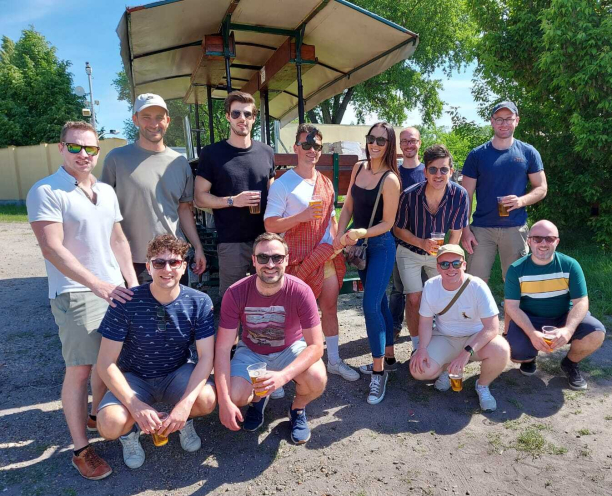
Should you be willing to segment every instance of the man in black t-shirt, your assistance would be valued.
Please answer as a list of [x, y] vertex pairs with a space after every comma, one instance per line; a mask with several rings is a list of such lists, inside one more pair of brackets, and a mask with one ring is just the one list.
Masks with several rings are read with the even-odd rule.
[[219, 289], [221, 298], [230, 285], [245, 277], [247, 273], [254, 273], [251, 258], [253, 240], [265, 231], [263, 217], [266, 206], [268, 190], [274, 179], [274, 152], [268, 145], [251, 139], [251, 131], [257, 111], [253, 97], [247, 93], [235, 91], [229, 94], [225, 101], [226, 118], [230, 124], [230, 135], [228, 139], [209, 145], [201, 151], [195, 184], [195, 204], [200, 208], [212, 208], [218, 235], [218, 249], [220, 285]]

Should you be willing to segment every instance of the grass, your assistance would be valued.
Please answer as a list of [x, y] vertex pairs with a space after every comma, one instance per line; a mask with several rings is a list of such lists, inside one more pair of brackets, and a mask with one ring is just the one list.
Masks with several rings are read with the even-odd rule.
[[567, 449], [563, 447], [559, 447], [551, 443], [547, 442], [541, 432], [536, 426], [532, 426], [521, 433], [517, 438], [513, 446], [517, 451], [531, 455], [534, 459], [544, 454], [549, 454], [560, 455], [566, 453]]
[[587, 428], [581, 428], [583, 429], [578, 430], [578, 435], [583, 436], [585, 436], [593, 434], [594, 433]]
[[11, 204], [6, 204], [4, 205], [0, 205], [0, 222], [28, 222], [26, 206], [25, 205]]

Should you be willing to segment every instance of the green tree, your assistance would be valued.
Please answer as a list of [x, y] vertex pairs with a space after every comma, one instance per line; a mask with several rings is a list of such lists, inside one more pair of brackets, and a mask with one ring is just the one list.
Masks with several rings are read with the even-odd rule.
[[84, 105], [84, 99], [73, 93], [73, 76], [68, 70], [71, 63], [57, 58], [56, 51], [43, 36], [31, 27], [22, 31], [21, 37], [16, 43], [3, 35], [0, 51], [0, 147], [34, 145], [43, 142], [57, 142], [61, 129], [66, 121], [81, 119], [81, 111]]
[[612, 154], [612, 19], [612, 1], [603, 0], [470, 0], [471, 13], [482, 34], [476, 50], [478, 59], [474, 95], [481, 104], [481, 113], [484, 118], [494, 102], [508, 98], [518, 103], [521, 119], [516, 136], [536, 146], [542, 155], [549, 186], [548, 196], [533, 208], [537, 218], [546, 217], [563, 226], [570, 227], [590, 226], [596, 233], [596, 240], [609, 245], [612, 238], [612, 199], [609, 192], [612, 187], [612, 169], [609, 165], [609, 158]]
[[355, 108], [358, 123], [364, 123], [367, 114], [376, 113], [381, 118], [395, 125], [401, 125], [410, 110], [419, 109], [425, 125], [432, 125], [435, 119], [442, 114], [443, 106], [439, 93], [442, 88], [441, 81], [432, 78], [433, 71], [441, 68], [447, 76], [463, 68], [472, 61], [477, 32], [466, 7], [466, 0], [445, 0], [408, 2], [395, 0], [354, 0], [355, 4], [420, 34], [419, 45], [411, 58], [392, 67], [383, 73], [350, 89], [326, 101], [308, 113], [308, 119], [313, 122], [337, 124], [341, 122], [349, 103]]

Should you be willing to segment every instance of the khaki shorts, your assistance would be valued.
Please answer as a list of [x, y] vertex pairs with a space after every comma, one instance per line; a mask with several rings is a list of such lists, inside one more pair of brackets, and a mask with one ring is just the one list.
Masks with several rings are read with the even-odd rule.
[[478, 243], [474, 248], [474, 253], [468, 256], [467, 272], [480, 278], [486, 281], [489, 279], [492, 267], [498, 250], [499, 252], [502, 270], [502, 276], [504, 280], [509, 266], [514, 262], [528, 253], [527, 239], [529, 230], [527, 225], [519, 227], [497, 228], [470, 227]]
[[90, 291], [85, 292], [73, 292], [63, 293], [50, 300], [51, 308], [55, 321], [59, 328], [59, 337], [62, 344], [62, 354], [67, 367], [85, 365], [92, 365], [96, 363], [102, 335], [96, 332], [108, 308], [108, 303], [95, 295]]
[[252, 252], [253, 242], [237, 242], [235, 243], [219, 243], [217, 249], [219, 265], [219, 294], [221, 298], [225, 292], [231, 285], [245, 277], [247, 273], [254, 274], [255, 272], [252, 262]]
[[396, 253], [396, 261], [399, 274], [403, 287], [403, 293], [406, 294], [422, 292], [423, 288], [422, 269], [424, 268], [428, 278], [436, 277], [438, 274], [436, 263], [436, 257], [429, 255], [423, 255], [416, 253], [401, 245], [398, 245]]
[[[430, 342], [427, 347], [427, 351], [430, 358], [436, 362], [441, 367], [453, 361], [465, 347], [473, 335], [462, 337], [457, 337], [442, 335], [434, 332]], [[481, 359], [476, 352], [470, 359], [470, 361], [480, 361]]]

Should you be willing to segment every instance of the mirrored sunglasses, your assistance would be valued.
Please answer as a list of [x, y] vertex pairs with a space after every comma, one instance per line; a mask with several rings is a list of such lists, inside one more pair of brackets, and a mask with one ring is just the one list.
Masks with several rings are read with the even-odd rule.
[[62, 142], [62, 143], [66, 148], [69, 153], [74, 154], [78, 154], [84, 149], [87, 155], [92, 156], [97, 156], [101, 147], [88, 145], [86, 146], [81, 145], [72, 143]]
[[428, 172], [432, 175], [436, 175], [437, 172], [441, 172], [439, 173], [444, 176], [448, 174], [450, 172], [450, 168], [446, 167], [444, 167], [438, 168], [434, 166], [431, 166], [427, 168]]
[[438, 264], [442, 270], [448, 270], [451, 266], [455, 269], [460, 269], [463, 263], [463, 260], [455, 260], [453, 261], [447, 261], [439, 262]]

